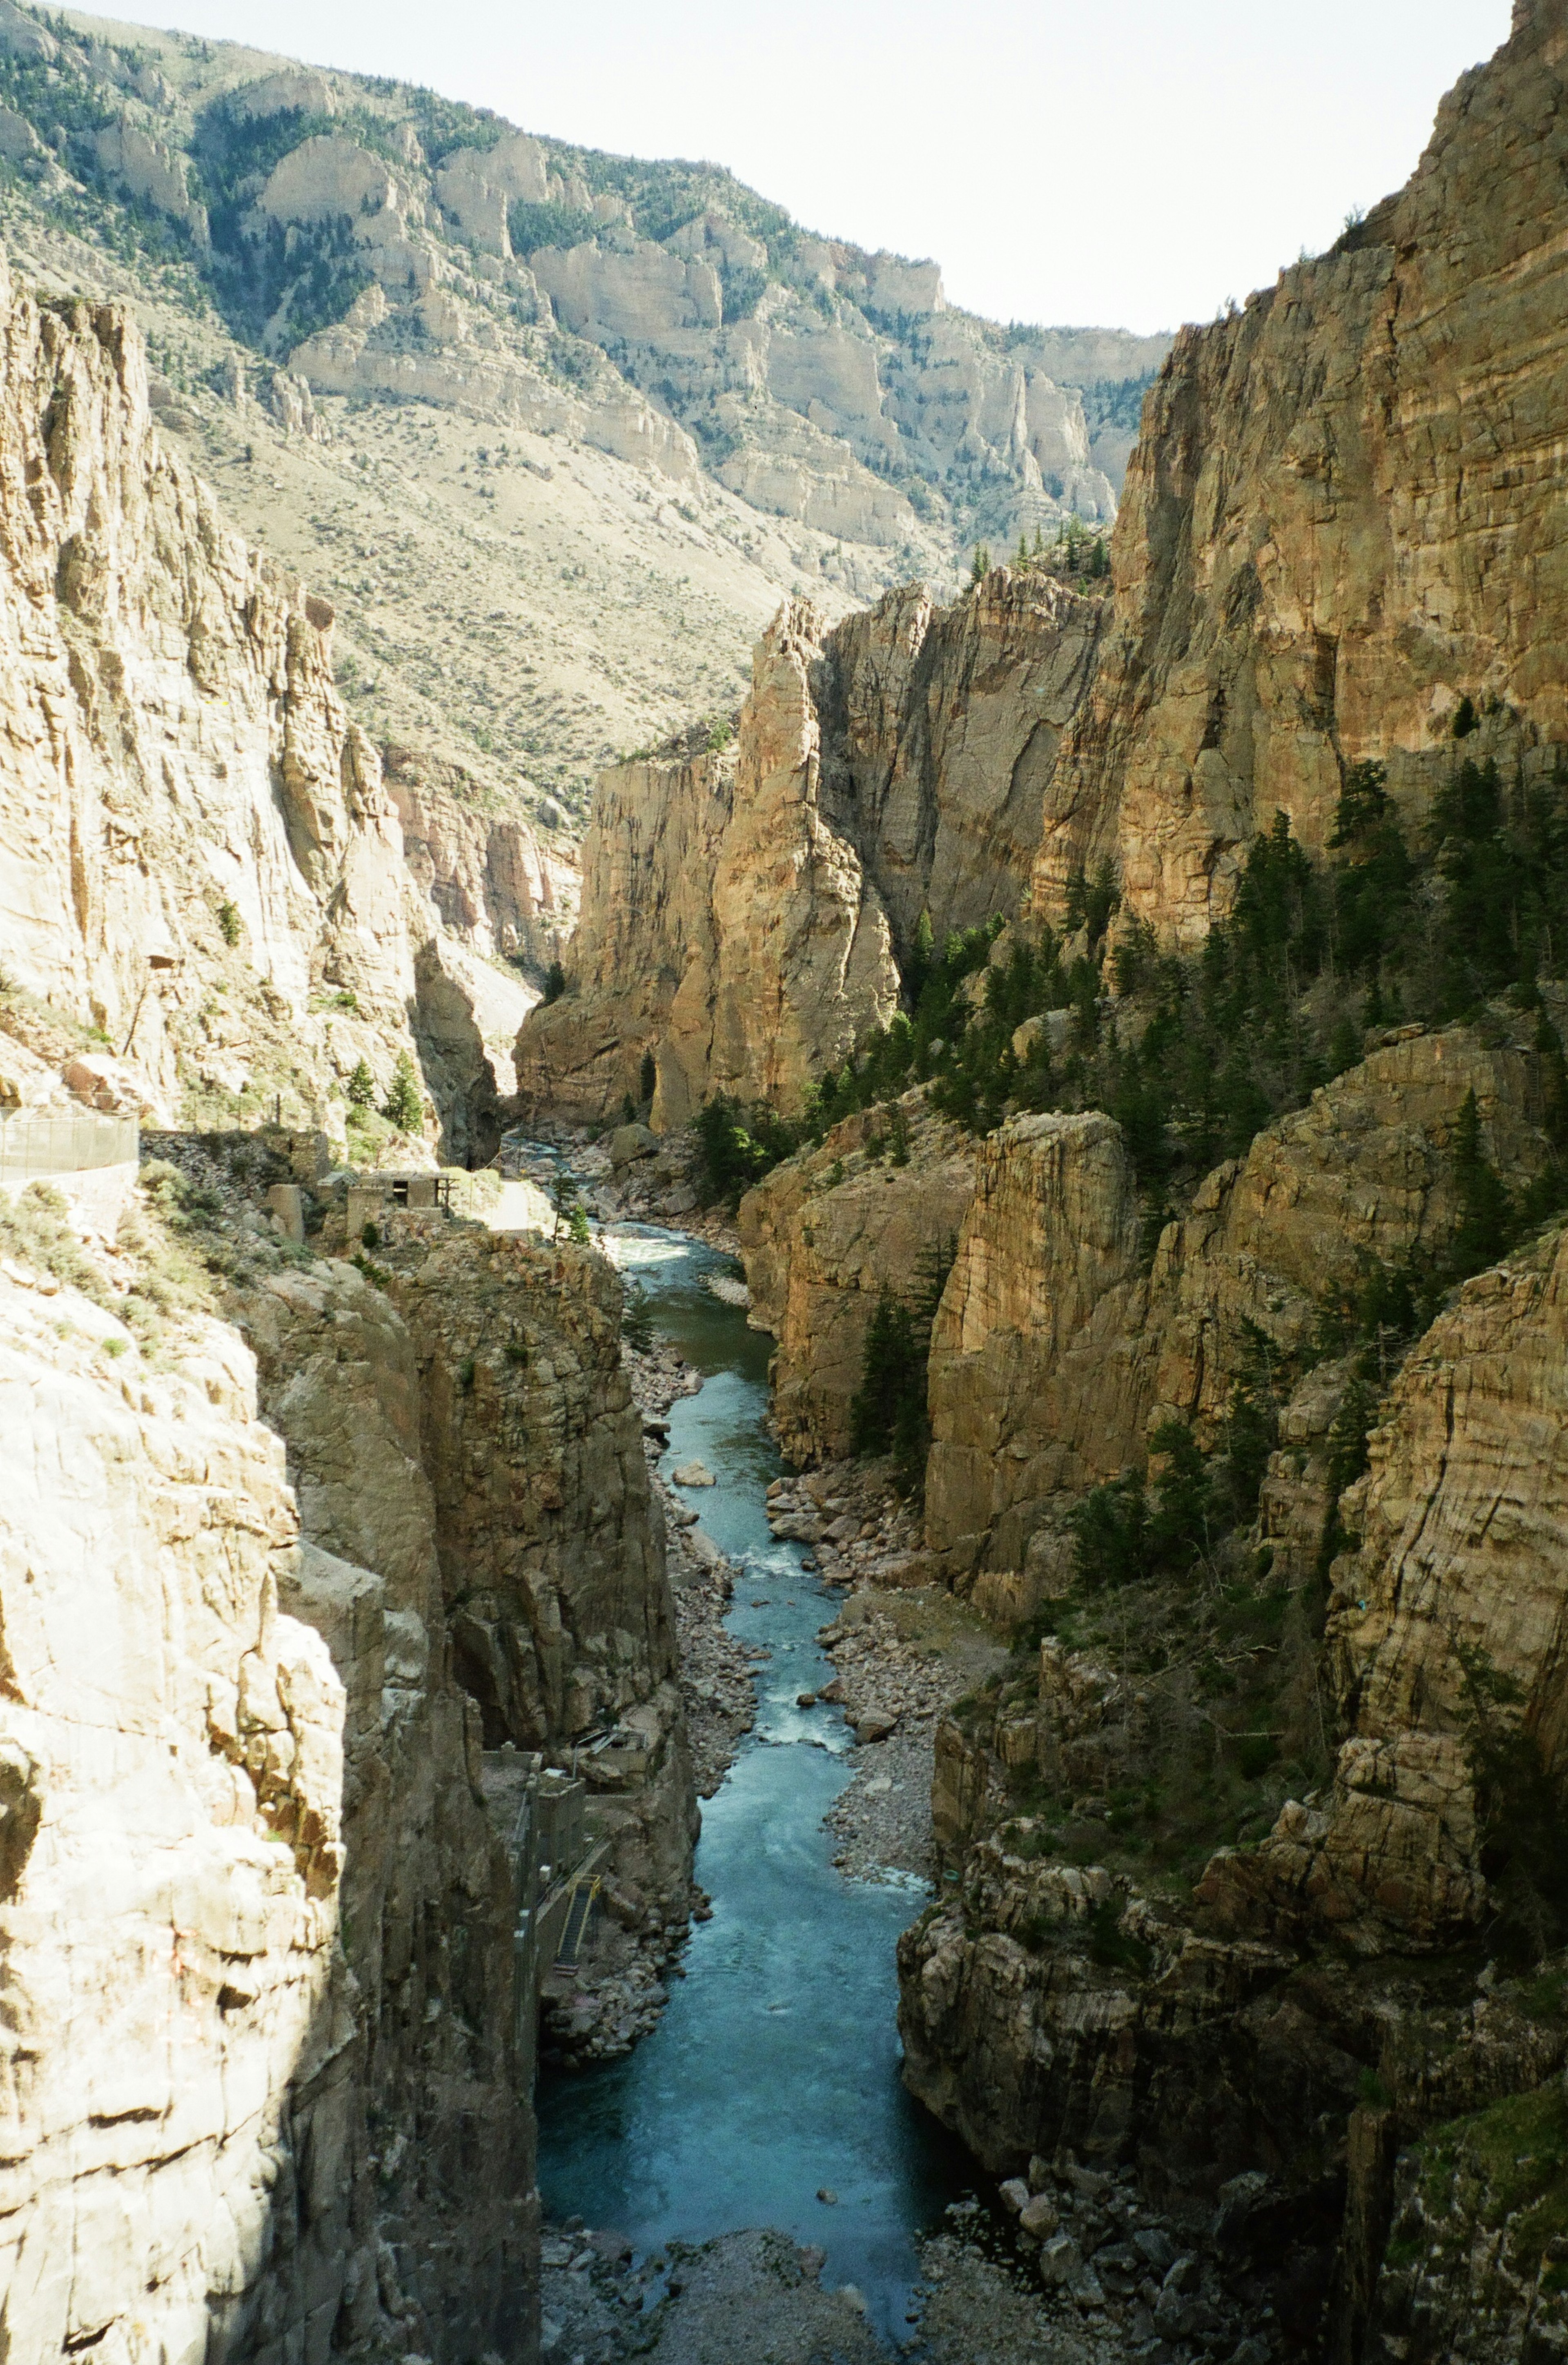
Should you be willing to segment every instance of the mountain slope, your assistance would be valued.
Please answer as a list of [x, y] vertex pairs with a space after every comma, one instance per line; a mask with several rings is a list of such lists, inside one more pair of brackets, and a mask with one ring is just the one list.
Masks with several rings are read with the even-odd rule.
[[0, 11], [0, 232], [12, 261], [41, 286], [126, 297], [148, 329], [161, 421], [220, 485], [228, 510], [333, 599], [350, 704], [376, 737], [431, 751], [465, 773], [476, 800], [581, 810], [592, 769], [692, 714], [725, 715], [742, 694], [748, 646], [786, 592], [808, 589], [830, 617], [917, 572], [949, 587], [973, 540], [1054, 531], [1066, 512], [1107, 519], [1142, 385], [1169, 342], [1107, 331], [1004, 330], [946, 307], [936, 268], [815, 238], [715, 167], [622, 160], [535, 138], [425, 90], [299, 67], [266, 52], [84, 17], [44, 21], [7, 3]]

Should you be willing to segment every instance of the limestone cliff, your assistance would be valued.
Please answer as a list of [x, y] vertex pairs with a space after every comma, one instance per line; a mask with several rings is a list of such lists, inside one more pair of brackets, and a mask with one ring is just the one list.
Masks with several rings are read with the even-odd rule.
[[476, 1707], [486, 1747], [544, 1751], [554, 1763], [577, 1749], [613, 1844], [616, 1873], [650, 1942], [686, 1925], [696, 1819], [689, 1748], [677, 1689], [674, 1610], [666, 1571], [663, 1519], [648, 1484], [641, 1426], [620, 1354], [621, 1283], [604, 1260], [591, 1252], [409, 1217], [390, 1219], [383, 1244], [418, 1385], [419, 1452], [432, 1491], [440, 1583], [455, 1678]]
[[[375, 750], [348, 717], [332, 683], [330, 609], [246, 547], [153, 422], [143, 341], [123, 310], [45, 305], [0, 280], [0, 618], [6, 759], [0, 783], [0, 952], [13, 988], [49, 1006], [73, 1043], [86, 1031], [132, 1067], [147, 1106], [169, 1108], [180, 1098], [235, 1115], [282, 1091], [298, 1114], [342, 1115], [342, 1083], [363, 1057], [384, 1087], [398, 1054], [454, 1033], [442, 992], [454, 989], [466, 1008], [472, 1055], [432, 1063], [431, 1090], [458, 1156], [480, 1136], [495, 1090], [472, 1009], [483, 981], [464, 987], [465, 947], [446, 943], [441, 912], [418, 893]], [[515, 1027], [521, 992], [490, 1032]]]
[[[326, 1481], [319, 1531], [363, 1561], [301, 1541], [279, 1439], [256, 1418], [254, 1365], [234, 1331], [208, 1320], [147, 1357], [114, 1311], [16, 1262], [5, 1279], [3, 1442], [0, 1884], [7, 2026], [6, 2244], [0, 2321], [14, 2356], [222, 2348], [232, 2357], [416, 2349], [443, 2359], [491, 2346], [514, 2355], [527, 2329], [529, 2130], [511, 2077], [510, 1883], [470, 1785], [463, 1712], [435, 1648], [413, 1648], [430, 1511], [398, 1442], [398, 1407], [376, 1419], [391, 1354], [353, 1275], [317, 1301], [331, 1324], [330, 1375], [339, 1478], [351, 1459], [338, 1373], [370, 1382], [351, 1453], [386, 1492], [367, 1503]], [[480, 2127], [487, 2170], [477, 2208], [473, 2185]]]
[[734, 757], [705, 754], [621, 768], [601, 779], [586, 848], [581, 917], [568, 955], [566, 997], [531, 1016], [518, 1041], [518, 1085], [528, 1105], [586, 1116], [610, 1114], [637, 1083], [644, 1051], [656, 1060], [655, 1126], [678, 1126], [715, 1090], [795, 1108], [807, 1083], [890, 1016], [922, 912], [938, 935], [1014, 911], [1025, 889], [1058, 745], [1093, 667], [1104, 607], [1037, 571], [997, 569], [953, 608], [936, 608], [924, 588], [905, 588], [828, 633], [810, 608], [790, 602], [758, 646]]
[[899, 1104], [908, 1133], [904, 1163], [890, 1163], [883, 1138], [877, 1115], [861, 1112], [831, 1129], [821, 1147], [788, 1160], [742, 1200], [737, 1225], [751, 1297], [750, 1324], [771, 1333], [778, 1347], [771, 1367], [773, 1424], [785, 1452], [801, 1464], [845, 1454], [852, 1443], [852, 1400], [861, 1384], [866, 1332], [883, 1286], [902, 1299], [940, 1279], [940, 1261], [956, 1239], [971, 1200], [979, 1146], [969, 1135], [929, 1113], [923, 1093], [911, 1093]]
[[1540, 1127], [1542, 1082], [1537, 1056], [1459, 1026], [1435, 1034], [1411, 1028], [1256, 1137], [1245, 1159], [1218, 1167], [1199, 1188], [1189, 1216], [1165, 1227], [1145, 1271], [1134, 1178], [1115, 1124], [1100, 1114], [1014, 1119], [981, 1145], [976, 1189], [933, 1332], [929, 1399], [934, 1439], [927, 1480], [927, 1536], [956, 1569], [1036, 1567], [1044, 1585], [1060, 1562], [1059, 1514], [1080, 1491], [1143, 1460], [1148, 1429], [1163, 1418], [1190, 1420], [1211, 1440], [1223, 1417], [1250, 1326], [1284, 1361], [1309, 1346], [1321, 1306], [1336, 1287], [1353, 1286], [1369, 1259], [1394, 1266], [1413, 1250], [1440, 1248], [1459, 1219], [1459, 1194], [1450, 1146], [1466, 1095], [1473, 1090], [1494, 1163], [1520, 1179], [1540, 1171], [1551, 1153]]
[[1408, 816], [1423, 808], [1458, 731], [1478, 724], [1466, 747], [1538, 768], [1568, 733], [1562, 665], [1563, 506], [1554, 422], [1562, 409], [1568, 117], [1562, 104], [1568, 32], [1557, 6], [1518, 6], [1510, 39], [1487, 65], [1463, 76], [1441, 106], [1432, 140], [1411, 181], [1317, 259], [1301, 262], [1222, 321], [1182, 331], [1148, 401], [1113, 547], [1116, 614], [1096, 686], [1062, 750], [1035, 878], [1036, 904], [1054, 912], [1071, 868], [1109, 857], [1119, 867], [1128, 910], [1190, 944], [1227, 907], [1246, 842], [1282, 810], [1307, 847], [1326, 842], [1347, 763], [1379, 759]]

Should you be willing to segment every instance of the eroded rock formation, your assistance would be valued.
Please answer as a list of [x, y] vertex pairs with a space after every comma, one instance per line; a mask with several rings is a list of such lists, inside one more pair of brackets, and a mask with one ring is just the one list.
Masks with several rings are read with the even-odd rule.
[[[852, 1446], [852, 1401], [862, 1382], [866, 1334], [884, 1286], [902, 1300], [940, 1283], [942, 1260], [951, 1251], [973, 1195], [979, 1146], [970, 1135], [932, 1115], [918, 1092], [899, 1103], [907, 1132], [906, 1162], [890, 1163], [880, 1114], [862, 1112], [831, 1129], [820, 1149], [790, 1160], [743, 1199], [737, 1222], [751, 1295], [750, 1324], [771, 1333], [778, 1348], [771, 1367], [773, 1424], [786, 1454], [803, 1463], [844, 1455]], [[872, 1135], [882, 1137], [877, 1157], [865, 1154]]]
[[1459, 1026], [1432, 1034], [1411, 1028], [1256, 1137], [1245, 1158], [1216, 1168], [1197, 1190], [1189, 1216], [1140, 1244], [1137, 1193], [1117, 1126], [1101, 1114], [1017, 1118], [985, 1141], [976, 1189], [933, 1333], [929, 1395], [934, 1439], [928, 1478], [928, 1538], [955, 1568], [1036, 1566], [1042, 1585], [1060, 1564], [1058, 1512], [1083, 1490], [1143, 1460], [1148, 1430], [1165, 1418], [1193, 1421], [1206, 1439], [1215, 1436], [1252, 1329], [1285, 1359], [1307, 1347], [1327, 1293], [1355, 1284], [1370, 1261], [1389, 1266], [1447, 1241], [1460, 1217], [1459, 1184], [1450, 1148], [1467, 1095], [1473, 1091], [1493, 1162], [1522, 1182], [1548, 1162], [1536, 1054]]
[[1468, 753], [1496, 753], [1535, 773], [1568, 734], [1561, 664], [1562, 516], [1554, 425], [1562, 405], [1565, 116], [1562, 104], [1568, 30], [1556, 6], [1521, 0], [1507, 45], [1453, 87], [1415, 176], [1321, 257], [1294, 265], [1222, 321], [1182, 331], [1150, 398], [1114, 537], [1115, 620], [1094, 689], [1063, 748], [1035, 877], [1036, 903], [1053, 913], [1074, 865], [1115, 860], [1129, 911], [1187, 944], [1228, 905], [1248, 841], [1282, 810], [1307, 847], [1327, 842], [1348, 762], [1379, 759], [1406, 812], [1420, 813], [1473, 714]]
[[[164, 443], [150, 409], [145, 346], [130, 318], [115, 307], [47, 306], [0, 280], [0, 528], [5, 549], [0, 612], [6, 760], [0, 786], [0, 949], [13, 984], [52, 1005], [67, 1026], [92, 1029], [141, 1076], [149, 1105], [172, 1107], [183, 1089], [228, 1108], [278, 1092], [324, 1115], [362, 1057], [385, 1088], [398, 1054], [441, 1032], [439, 979], [506, 1040], [528, 1001], [521, 981], [508, 1008], [503, 978], [487, 983], [408, 869], [399, 819], [373, 745], [346, 714], [331, 680], [331, 610], [246, 546], [223, 522], [206, 487]], [[483, 1138], [496, 1087], [475, 1019], [476, 1058], [433, 1064], [431, 1085], [457, 1156]]]
[[[26, 1272], [4, 1292], [3, 1798], [8, 2231], [0, 2317], [13, 2354], [41, 2357], [101, 2344], [263, 2356], [362, 2343], [450, 2356], [521, 2339], [529, 2305], [530, 2121], [511, 2074], [510, 1879], [472, 1788], [463, 1709], [445, 1669], [439, 1626], [413, 1649], [431, 1559], [428, 1495], [402, 1448], [397, 1343], [352, 1273], [273, 1311], [308, 1319], [331, 1344], [292, 1378], [300, 1426], [330, 1425], [312, 1493], [325, 1542], [302, 1541], [278, 1437], [256, 1418], [254, 1365], [234, 1331], [208, 1322], [157, 1369], [111, 1312]], [[363, 1379], [351, 1443], [342, 1380]], [[383, 1490], [367, 1502], [352, 1482], [357, 1465]], [[471, 2186], [481, 2152], [487, 2167], [478, 2210]]]
[[810, 1082], [890, 1017], [923, 912], [937, 935], [1014, 912], [1025, 889], [1059, 739], [1092, 671], [1104, 607], [1038, 572], [997, 569], [954, 608], [938, 609], [920, 587], [889, 593], [876, 609], [827, 633], [810, 607], [790, 601], [758, 645], [734, 757], [705, 753], [623, 767], [601, 779], [586, 848], [581, 916], [567, 960], [569, 992], [526, 1022], [517, 1048], [519, 1088], [527, 1104], [588, 1117], [611, 1113], [637, 1085], [644, 1053], [656, 1059], [655, 1126], [679, 1126], [716, 1090], [794, 1109]]
[[1522, 1730], [1548, 1777], [1561, 1769], [1565, 1743], [1562, 1658], [1568, 1593], [1561, 1561], [1568, 1434], [1564, 1342], [1568, 1238], [1560, 1232], [1466, 1286], [1400, 1371], [1384, 1419], [1370, 1440], [1371, 1469], [1345, 1496], [1341, 1517], [1357, 1541], [1334, 1565], [1328, 1653], [1350, 1735], [1339, 1752], [1332, 1796], [1313, 1810], [1288, 1805], [1273, 1834], [1256, 1851], [1215, 1859], [1202, 1893], [1223, 1924], [1328, 1935], [1365, 1950], [1450, 1941], [1476, 1924], [1486, 1899], [1476, 1768], [1513, 1729]]

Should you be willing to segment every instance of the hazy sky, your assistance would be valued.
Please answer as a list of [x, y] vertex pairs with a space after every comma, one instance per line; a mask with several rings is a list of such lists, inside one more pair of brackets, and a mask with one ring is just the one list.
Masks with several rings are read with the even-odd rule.
[[1507, 36], [1510, 0], [180, 0], [180, 26], [349, 69], [413, 80], [500, 112], [530, 129], [623, 152], [708, 158], [726, 164], [813, 230], [942, 262], [950, 298], [1001, 319], [1122, 325], [1146, 331], [1202, 317], [1273, 278], [1281, 264], [1331, 243], [1352, 206], [1369, 207], [1405, 179], [1425, 144], [1440, 94]]

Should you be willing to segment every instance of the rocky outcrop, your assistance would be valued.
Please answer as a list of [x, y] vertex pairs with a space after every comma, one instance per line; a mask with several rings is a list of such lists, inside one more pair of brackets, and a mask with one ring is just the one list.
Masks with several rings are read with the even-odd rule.
[[150, 414], [142, 341], [123, 313], [78, 307], [49, 312], [6, 282], [0, 439], [9, 461], [4, 477], [6, 789], [3, 802], [6, 960], [21, 985], [101, 1028], [161, 1085], [200, 1073], [207, 1048], [200, 1012], [209, 977], [232, 967], [249, 1037], [283, 1060], [324, 984], [349, 990], [389, 1037], [402, 1036], [402, 1004], [413, 985], [401, 903], [400, 844], [374, 751], [349, 723], [332, 689], [327, 636], [331, 616], [226, 532], [195, 476], [163, 450]]
[[803, 1465], [846, 1453], [852, 1444], [852, 1401], [861, 1384], [866, 1333], [884, 1286], [903, 1301], [940, 1279], [939, 1261], [956, 1239], [973, 1194], [978, 1143], [960, 1128], [934, 1116], [918, 1091], [897, 1104], [907, 1138], [904, 1163], [890, 1161], [881, 1112], [857, 1114], [832, 1128], [822, 1145], [785, 1162], [742, 1200], [737, 1225], [751, 1296], [748, 1323], [773, 1335], [778, 1348], [771, 1367], [773, 1426], [786, 1455]]
[[[374, 2126], [376, 2159], [355, 2157], [400, 2289], [420, 2305], [448, 2354], [508, 2326], [506, 2283], [527, 2276], [538, 2224], [532, 2169], [532, 2119], [512, 2056], [512, 1894], [509, 1866], [476, 1791], [479, 1711], [456, 1683], [438, 1557], [435, 1497], [420, 1460], [420, 1377], [410, 1336], [386, 1295], [348, 1265], [318, 1261], [277, 1274], [246, 1301], [242, 1328], [257, 1356], [262, 1409], [286, 1444], [288, 1474], [298, 1504], [301, 1546], [279, 1579], [282, 1605], [323, 1638], [344, 1688], [342, 1909], [356, 2045], [351, 2103], [363, 2155]], [[487, 2173], [474, 2176], [481, 2147]]]
[[[268, 2357], [348, 2346], [450, 2358], [491, 2345], [514, 2354], [528, 2315], [526, 2122], [510, 2091], [508, 1882], [474, 1804], [455, 1697], [398, 1653], [382, 1575], [301, 1542], [278, 1438], [256, 1418], [253, 1365], [233, 1331], [208, 1322], [154, 1361], [95, 1302], [23, 1270], [3, 1280], [5, 1510], [0, 1515], [0, 1880], [8, 2037], [3, 2325], [11, 2352], [38, 2358], [97, 2346]], [[433, 1819], [443, 1826], [442, 1907], [474, 1950], [445, 1946], [422, 1913]], [[489, 2196], [470, 2233], [454, 2187], [482, 2121]], [[422, 1744], [416, 1781], [395, 1770], [405, 1735]], [[375, 1536], [338, 1530], [353, 1547], [387, 1544], [392, 1519]], [[372, 2150], [371, 2094], [386, 2112]]]
[[980, 1151], [976, 1190], [932, 1336], [927, 1534], [954, 1567], [1031, 1568], [1044, 1586], [1062, 1565], [1058, 1515], [1079, 1492], [1143, 1461], [1149, 1428], [1165, 1418], [1192, 1421], [1205, 1442], [1215, 1438], [1252, 1329], [1285, 1360], [1302, 1355], [1333, 1292], [1355, 1287], [1371, 1262], [1394, 1267], [1413, 1252], [1439, 1250], [1460, 1219], [1459, 1182], [1450, 1148], [1466, 1096], [1473, 1090], [1492, 1163], [1522, 1182], [1547, 1163], [1539, 1059], [1466, 1026], [1433, 1034], [1408, 1029], [1255, 1138], [1245, 1159], [1218, 1167], [1200, 1186], [1187, 1217], [1165, 1227], [1144, 1272], [1136, 1184], [1115, 1124], [1099, 1114], [1018, 1118], [988, 1138]]
[[685, 1122], [714, 1090], [796, 1109], [823, 1059], [840, 1059], [893, 1014], [899, 989], [886, 913], [823, 789], [820, 726], [811, 685], [822, 651], [822, 624], [809, 605], [789, 601], [758, 647], [734, 765], [707, 756], [609, 775], [585, 857], [583, 916], [573, 947], [566, 997], [532, 1016], [519, 1037], [516, 1070], [523, 1105], [599, 1115], [610, 1110], [616, 1090], [634, 1090], [643, 1052], [653, 1049], [657, 1071], [653, 1120], [661, 1130]]
[[1488, 65], [1463, 76], [1443, 103], [1430, 145], [1407, 186], [1350, 229], [1327, 255], [1292, 266], [1238, 313], [1182, 334], [1148, 401], [1114, 539], [1115, 622], [1099, 678], [1058, 764], [1034, 883], [1037, 907], [1054, 913], [1074, 865], [1115, 860], [1127, 909], [1182, 943], [1197, 942], [1228, 904], [1248, 840], [1282, 810], [1309, 849], [1327, 841], [1347, 763], [1379, 759], [1407, 817], [1417, 816], [1450, 759], [1456, 725], [1478, 718], [1467, 753], [1498, 753], [1533, 771], [1568, 734], [1562, 666], [1542, 655], [1561, 639], [1560, 516], [1551, 432], [1564, 289], [1563, 80], [1568, 38], [1560, 9], [1543, 3], [1517, 7], [1512, 37]]
[[[0, 955], [13, 984], [52, 1006], [67, 1028], [94, 1030], [166, 1101], [180, 1092], [234, 1115], [281, 1092], [300, 1115], [342, 1116], [342, 1084], [363, 1058], [384, 1088], [399, 1051], [417, 1052], [428, 975], [440, 970], [471, 1003], [485, 981], [443, 954], [444, 915], [418, 893], [375, 750], [346, 714], [331, 680], [331, 610], [242, 544], [152, 421], [143, 341], [123, 310], [79, 304], [47, 309], [6, 281], [0, 283], [0, 651], [6, 756], [0, 795]], [[497, 1084], [479, 1056], [463, 1075], [431, 1074], [438, 1107], [457, 1154], [480, 1135]], [[521, 993], [490, 1031], [515, 1032]]]
[[631, 762], [600, 775], [584, 851], [581, 922], [568, 949], [570, 990], [563, 998], [532, 1013], [517, 1041], [514, 1068], [524, 1107], [591, 1117], [618, 1113], [626, 1095], [640, 1101], [642, 1060], [666, 1041], [656, 1096], [664, 1126], [683, 1123], [700, 1102], [711, 1028], [709, 1007], [719, 960], [711, 888], [736, 795], [734, 754], [706, 751]]
[[569, 994], [528, 1021], [517, 1048], [519, 1089], [528, 1106], [584, 1117], [609, 1115], [636, 1084], [644, 1053], [656, 1059], [655, 1126], [678, 1126], [716, 1090], [792, 1110], [810, 1082], [890, 1016], [923, 912], [937, 936], [1014, 911], [1025, 890], [1058, 740], [1092, 670], [1103, 607], [1035, 570], [997, 570], [949, 610], [912, 586], [827, 633], [811, 609], [790, 601], [758, 646], [734, 757], [705, 753], [622, 767], [601, 778], [586, 849], [581, 918], [568, 955]]
[[868, 873], [886, 905], [901, 955], [912, 947], [921, 911], [928, 911], [936, 938], [1017, 908], [1038, 844], [1044, 806], [1059, 742], [1093, 675], [1106, 611], [1100, 600], [1079, 595], [1042, 571], [1001, 567], [950, 607], [938, 606], [922, 586], [907, 586], [841, 623], [827, 640], [820, 689], [825, 791], [847, 818]]
[[1370, 1446], [1371, 1470], [1345, 1497], [1340, 1518], [1359, 1541], [1333, 1565], [1328, 1653], [1350, 1736], [1339, 1752], [1332, 1796], [1313, 1810], [1288, 1802], [1272, 1834], [1258, 1850], [1215, 1859], [1202, 1893], [1224, 1926], [1268, 1926], [1340, 1941], [1364, 1952], [1450, 1942], [1479, 1922], [1487, 1896], [1482, 1860], [1484, 1808], [1504, 1828], [1529, 1810], [1498, 1772], [1508, 1734], [1523, 1733], [1548, 1777], [1560, 1773], [1568, 1742], [1561, 1674], [1568, 1606], [1559, 1547], [1568, 1481], [1568, 1420], [1563, 1333], [1568, 1316], [1568, 1237], [1559, 1231], [1500, 1268], [1470, 1282], [1403, 1367]]
[[417, 887], [436, 907], [447, 934], [485, 959], [520, 958], [542, 969], [556, 956], [576, 913], [578, 880], [576, 867], [522, 820], [461, 801], [465, 783], [446, 766], [402, 748], [386, 750], [386, 782], [401, 826], [404, 858]]
[[440, 1577], [456, 1680], [478, 1707], [485, 1747], [580, 1753], [614, 1849], [617, 1876], [653, 1935], [687, 1918], [696, 1818], [689, 1757], [676, 1684], [675, 1629], [661, 1513], [649, 1489], [641, 1426], [620, 1353], [621, 1283], [597, 1253], [412, 1217], [389, 1219], [380, 1250], [392, 1260], [391, 1292], [409, 1338], [419, 1392], [420, 1453], [433, 1493]]
[[1017, 1119], [981, 1144], [974, 1192], [932, 1334], [929, 1388], [934, 1439], [927, 1471], [927, 1535], [934, 1547], [972, 1568], [983, 1552], [997, 1566], [1022, 1568], [1037, 1519], [1023, 1509], [1119, 1472], [1148, 1385], [1148, 1292], [1139, 1272], [1137, 1194], [1117, 1126], [1095, 1114]]

